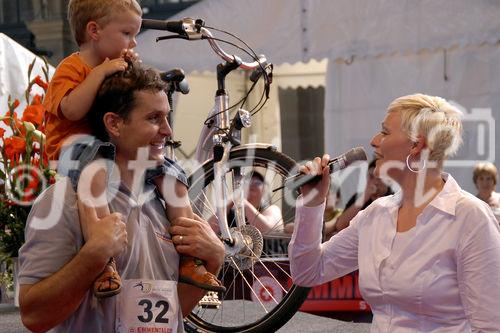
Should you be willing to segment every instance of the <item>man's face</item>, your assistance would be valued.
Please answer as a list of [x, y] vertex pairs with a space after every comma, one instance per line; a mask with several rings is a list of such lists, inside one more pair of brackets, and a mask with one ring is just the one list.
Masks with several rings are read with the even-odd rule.
[[165, 141], [171, 136], [172, 132], [167, 120], [168, 115], [170, 111], [167, 95], [162, 91], [157, 92], [143, 91], [134, 92], [136, 106], [131, 111], [127, 119], [121, 120], [119, 138], [114, 138], [117, 148], [117, 158], [132, 160], [136, 160], [138, 149], [144, 147], [148, 149], [149, 153], [149, 159], [159, 161], [163, 161], [164, 153]]

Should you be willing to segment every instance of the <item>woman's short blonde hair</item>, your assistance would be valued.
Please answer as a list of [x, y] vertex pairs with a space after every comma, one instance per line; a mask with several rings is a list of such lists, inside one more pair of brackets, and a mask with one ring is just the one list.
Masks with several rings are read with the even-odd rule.
[[421, 94], [414, 94], [397, 98], [388, 106], [388, 112], [399, 112], [402, 122], [402, 128], [411, 140], [416, 142], [419, 135], [422, 135], [426, 140], [429, 151], [429, 160], [435, 161], [441, 165], [445, 158], [454, 155], [457, 151], [461, 143], [462, 125], [461, 119], [462, 113], [459, 109], [440, 97]]
[[475, 185], [477, 183], [476, 182], [480, 175], [487, 174], [485, 175], [490, 175], [494, 180], [494, 185], [496, 185], [498, 176], [497, 169], [493, 163], [489, 162], [480, 162], [475, 165], [473, 172], [473, 181]]
[[135, 0], [70, 0], [68, 4], [68, 18], [74, 39], [79, 46], [83, 44], [86, 40], [86, 27], [89, 22], [94, 21], [103, 26], [110, 22], [113, 14], [125, 10], [131, 10], [140, 15], [142, 15], [141, 5]]

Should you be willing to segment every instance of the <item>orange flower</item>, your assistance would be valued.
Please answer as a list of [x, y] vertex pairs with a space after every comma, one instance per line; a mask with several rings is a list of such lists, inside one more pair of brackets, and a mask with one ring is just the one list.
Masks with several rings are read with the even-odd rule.
[[42, 105], [38, 104], [36, 105], [30, 105], [26, 107], [23, 114], [22, 121], [27, 121], [32, 123], [36, 126], [38, 126], [42, 124], [44, 113], [44, 108]]
[[31, 105], [38, 105], [42, 104], [42, 96], [38, 94], [37, 94], [33, 96], [33, 101], [32, 99]]
[[[11, 119], [12, 118], [15, 118], [13, 119], [17, 120], [17, 116], [16, 112], [7, 111], [7, 112], [3, 121], [7, 126], [10, 126]], [[10, 116], [11, 118], [9, 118]]]
[[5, 153], [8, 159], [14, 159], [15, 155], [24, 153], [26, 148], [26, 141], [24, 138], [16, 136], [11, 136], [13, 137], [5, 138], [4, 141], [4, 145]]
[[3, 137], [5, 133], [5, 130], [4, 129], [0, 127], [0, 138], [4, 138]]
[[42, 88], [42, 89], [47, 90], [47, 88], [48, 86], [46, 82], [41, 79], [40, 75], [37, 75], [33, 80], [33, 82]]
[[20, 105], [20, 101], [17, 99], [16, 98], [12, 105], [12, 109], [14, 110], [15, 109]]

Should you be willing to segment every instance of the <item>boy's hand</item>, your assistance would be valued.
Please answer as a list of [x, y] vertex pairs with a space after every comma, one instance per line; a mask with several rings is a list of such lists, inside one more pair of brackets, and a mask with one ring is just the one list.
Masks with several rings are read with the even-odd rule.
[[104, 62], [94, 68], [94, 71], [96, 71], [102, 74], [104, 78], [109, 76], [119, 71], [124, 71], [128, 66], [127, 62], [122, 58], [118, 58], [110, 60], [109, 58], [106, 58]]
[[121, 53], [120, 57], [126, 60], [129, 60], [133, 62], [142, 62], [139, 57], [138, 53], [135, 52], [131, 49], [123, 49]]

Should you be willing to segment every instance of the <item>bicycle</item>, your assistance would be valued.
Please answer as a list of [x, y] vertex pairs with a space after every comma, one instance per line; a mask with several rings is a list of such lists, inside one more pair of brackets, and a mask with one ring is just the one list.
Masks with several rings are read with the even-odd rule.
[[[211, 30], [217, 30], [205, 26], [203, 21], [188, 18], [180, 21], [170, 22], [143, 19], [143, 28], [166, 30], [177, 34], [157, 38], [157, 41], [174, 38], [181, 38], [189, 40], [207, 39], [212, 49], [226, 62], [217, 66], [217, 77], [218, 87], [213, 108], [209, 113], [199, 139], [195, 154], [196, 160], [204, 164], [190, 175], [189, 194], [194, 212], [206, 220], [215, 217], [226, 249], [226, 260], [219, 277], [227, 289], [226, 293], [217, 295], [218, 300], [213, 297], [207, 302], [198, 304], [185, 321], [186, 332], [275, 332], [294, 315], [306, 298], [310, 289], [293, 285], [290, 276], [287, 247], [291, 235], [284, 232], [283, 225], [295, 219], [294, 203], [297, 193], [284, 188], [273, 193], [269, 203], [280, 207], [282, 216], [267, 232], [262, 232], [245, 219], [243, 204], [246, 180], [255, 169], [262, 173], [269, 188], [282, 187], [285, 181], [298, 167], [297, 163], [271, 145], [265, 143], [241, 144], [241, 130], [251, 125], [251, 116], [260, 110], [262, 98], [251, 113], [240, 108], [234, 117], [230, 117], [229, 97], [225, 88], [225, 78], [232, 71], [238, 68], [253, 71], [249, 78], [253, 83], [243, 100], [242, 105], [259, 79], [264, 78], [264, 92], [268, 99], [272, 73], [272, 66], [263, 55], [258, 56], [252, 51], [251, 55], [253, 62], [244, 62], [239, 57], [227, 54], [218, 44], [221, 40], [213, 37]], [[235, 222], [227, 221], [227, 205], [234, 201]], [[176, 85], [184, 79], [183, 75], [169, 75], [177, 78]], [[179, 142], [171, 141], [173, 147]]]

